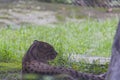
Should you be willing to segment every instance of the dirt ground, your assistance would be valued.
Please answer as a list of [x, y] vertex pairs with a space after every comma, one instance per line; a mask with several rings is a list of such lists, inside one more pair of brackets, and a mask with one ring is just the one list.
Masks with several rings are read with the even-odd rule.
[[15, 2], [4, 3], [0, 3], [0, 23], [1, 27], [4, 26], [2, 27], [10, 25], [17, 26], [25, 24], [35, 24], [39, 25], [55, 23], [57, 22], [66, 20], [67, 21], [72, 20], [76, 21], [77, 18], [77, 21], [82, 19], [90, 17], [90, 18], [101, 19], [114, 17], [118, 17], [120, 16], [120, 12], [119, 8], [115, 9], [112, 13], [107, 13], [106, 10], [108, 9], [101, 8], [97, 8], [83, 7], [70, 5], [47, 3], [39, 2], [35, 0], [29, 1], [20, 1], [22, 0]]

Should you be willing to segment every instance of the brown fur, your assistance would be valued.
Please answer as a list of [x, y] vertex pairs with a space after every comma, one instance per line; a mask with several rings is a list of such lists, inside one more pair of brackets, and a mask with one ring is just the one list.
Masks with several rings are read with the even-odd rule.
[[98, 75], [89, 74], [76, 71], [72, 69], [62, 67], [58, 67], [52, 66], [46, 63], [50, 60], [52, 60], [56, 57], [57, 53], [51, 45], [45, 42], [43, 42], [35, 40], [33, 44], [30, 47], [25, 55], [23, 59], [22, 66], [22, 71], [23, 79], [25, 80], [24, 77], [25, 74], [29, 74], [30, 72], [30, 74], [45, 75], [56, 75], [65, 74], [69, 76], [70, 77], [66, 77], [68, 78], [64, 80], [104, 80], [104, 77], [101, 77]]
[[28, 50], [27, 52], [24, 56], [22, 62], [22, 70], [24, 74], [26, 71], [24, 71], [25, 66], [26, 68], [26, 63], [28, 63], [32, 61], [36, 61], [46, 63], [50, 60], [52, 60], [56, 57], [57, 53], [51, 45], [45, 42], [35, 40]]

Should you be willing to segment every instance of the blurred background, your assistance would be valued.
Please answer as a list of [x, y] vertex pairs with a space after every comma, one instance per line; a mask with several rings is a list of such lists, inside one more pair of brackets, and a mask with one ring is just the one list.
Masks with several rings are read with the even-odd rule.
[[[111, 54], [111, 48], [113, 40], [114, 34], [116, 30], [117, 25], [120, 18], [120, 0], [0, 0], [0, 80], [19, 80], [21, 77], [21, 64], [22, 58], [34, 40], [38, 40], [47, 42], [52, 45], [53, 45], [56, 50], [58, 53], [58, 55], [54, 61], [48, 63], [52, 64], [50, 65], [58, 66], [62, 66], [75, 69], [76, 70], [83, 72], [91, 73], [96, 74], [100, 74], [106, 72], [107, 70]], [[47, 78], [44, 80], [48, 80]], [[52, 80], [54, 79], [49, 79]]]

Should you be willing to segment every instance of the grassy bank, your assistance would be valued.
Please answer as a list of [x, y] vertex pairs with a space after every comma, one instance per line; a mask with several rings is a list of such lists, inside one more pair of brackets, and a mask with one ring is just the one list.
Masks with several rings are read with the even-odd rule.
[[31, 26], [33, 25], [26, 26], [22, 26], [18, 28], [19, 27], [13, 26], [9, 26], [5, 28], [1, 28], [0, 31], [0, 61], [8, 62], [21, 61], [22, 57], [29, 47], [33, 41], [34, 40], [38, 40], [47, 42], [53, 45], [58, 53], [59, 53], [59, 56], [62, 56], [63, 54], [67, 55], [72, 54], [82, 54], [94, 56], [103, 56], [107, 57], [110, 55], [111, 49], [111, 45], [115, 31], [117, 25], [117, 21], [119, 21], [115, 19], [113, 20], [100, 21], [94, 20], [92, 21], [88, 20], [81, 22], [76, 22], [78, 23], [73, 22], [69, 22], [62, 24], [51, 25], [37, 26]]

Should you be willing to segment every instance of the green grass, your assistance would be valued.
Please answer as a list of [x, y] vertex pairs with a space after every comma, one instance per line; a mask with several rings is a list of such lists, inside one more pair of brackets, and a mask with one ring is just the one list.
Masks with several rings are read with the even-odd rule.
[[23, 56], [26, 52], [27, 50], [34, 40], [38, 40], [47, 42], [53, 45], [56, 50], [58, 53], [58, 54], [57, 58], [53, 61], [50, 62], [51, 65], [56, 66], [64, 66], [69, 68], [73, 68], [73, 69], [78, 71], [96, 74], [98, 74], [106, 72], [108, 67], [108, 63], [107, 63], [104, 65], [99, 64], [99, 62], [92, 64], [84, 63], [84, 61], [78, 62], [71, 62], [69, 58], [70, 55], [73, 54], [81, 54], [91, 56], [100, 56], [109, 57], [111, 53], [111, 48], [114, 34], [116, 30], [116, 27], [118, 23], [118, 20], [116, 19], [110, 20], [112, 19], [104, 20], [105, 21], [89, 20], [90, 19], [80, 22], [66, 22], [63, 24], [47, 25], [35, 26], [31, 25], [18, 27], [16, 26], [8, 26], [4, 28], [0, 28], [0, 73], [1, 71], [0, 78], [2, 79], [6, 78], [6, 75], [9, 80], [18, 79], [21, 77], [21, 61]]
[[31, 26], [33, 25], [26, 26], [22, 26], [19, 28], [18, 28], [14, 26], [10, 26], [5, 28], [1, 28], [0, 31], [0, 61], [9, 62], [14, 62], [21, 61], [23, 56], [31, 44], [32, 44], [33, 40], [38, 40], [47, 42], [53, 45], [58, 53], [59, 53], [59, 56], [72, 54], [83, 54], [93, 56], [102, 56], [109, 57], [111, 53], [111, 47], [113, 38], [116, 28], [118, 20], [114, 19], [114, 20], [107, 19], [109, 20], [102, 21], [92, 20], [86, 20], [82, 22], [67, 22], [63, 24], [50, 25], [38, 26]]
[[11, 72], [20, 71], [21, 69], [21, 64], [16, 62], [12, 63], [7, 63], [1, 62], [0, 65], [0, 73], [3, 72]]

